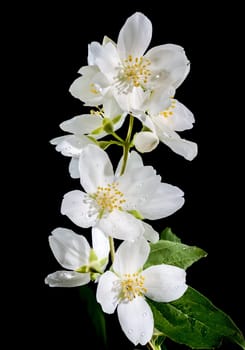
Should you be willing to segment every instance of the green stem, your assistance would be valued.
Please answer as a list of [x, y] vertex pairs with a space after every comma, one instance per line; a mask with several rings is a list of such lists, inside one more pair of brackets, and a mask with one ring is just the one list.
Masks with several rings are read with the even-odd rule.
[[117, 141], [112, 140], [108, 141], [108, 144], [102, 148], [105, 150], [109, 147], [109, 146], [114, 144], [115, 145], [122, 146], [122, 143]]
[[123, 161], [121, 170], [120, 175], [121, 176], [122, 176], [126, 168], [128, 157], [131, 141], [132, 130], [133, 130], [134, 117], [130, 115], [129, 125], [127, 134], [125, 142], [123, 148]]
[[[130, 147], [131, 143], [131, 137], [133, 129], [134, 117], [130, 115], [128, 131], [127, 130], [127, 135], [125, 141], [118, 136], [115, 132], [112, 132], [111, 135], [112, 135], [123, 144], [123, 161], [120, 173], [120, 177], [124, 172], [126, 168], [128, 157]], [[115, 252], [115, 248], [114, 241], [112, 237], [109, 237], [110, 251], [111, 256], [111, 260], [112, 264], [114, 262]]]
[[155, 349], [151, 342], [148, 342], [146, 345], [149, 350], [154, 350]]
[[110, 136], [111, 135], [116, 139], [119, 141], [120, 141], [121, 144], [124, 144], [124, 140], [118, 135], [116, 135], [118, 134], [114, 132], [110, 132]]
[[110, 251], [111, 256], [111, 260], [112, 264], [114, 262], [115, 254], [115, 250], [114, 241], [112, 237], [110, 235], [109, 239]]

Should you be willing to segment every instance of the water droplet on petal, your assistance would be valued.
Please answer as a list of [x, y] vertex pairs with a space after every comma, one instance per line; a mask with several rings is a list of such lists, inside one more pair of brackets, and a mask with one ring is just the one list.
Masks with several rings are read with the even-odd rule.
[[133, 329], [129, 329], [128, 332], [130, 334], [134, 333], [133, 332]]
[[144, 317], [148, 316], [147, 315], [147, 312], [145, 312], [141, 315]]
[[145, 335], [145, 333], [143, 332], [139, 334], [141, 335], [139, 336], [144, 337]]

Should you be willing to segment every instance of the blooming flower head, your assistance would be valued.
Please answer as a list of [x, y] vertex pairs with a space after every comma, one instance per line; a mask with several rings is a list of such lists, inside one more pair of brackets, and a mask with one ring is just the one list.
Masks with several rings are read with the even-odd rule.
[[[110, 40], [104, 40], [102, 45], [97, 42], [92, 42], [89, 47], [88, 66], [81, 68], [80, 73], [84, 75], [78, 79], [70, 86], [70, 92], [76, 97], [84, 101], [93, 105], [104, 103], [108, 97], [113, 97], [120, 107], [125, 111], [130, 112], [135, 109], [138, 110], [148, 110], [159, 111], [169, 105], [169, 97], [173, 95], [177, 87], [182, 83], [189, 71], [189, 62], [184, 52], [183, 48], [177, 45], [169, 44], [157, 46], [146, 52], [151, 40], [152, 34], [152, 25], [149, 19], [142, 13], [137, 12], [128, 18], [121, 29], [116, 44]], [[159, 96], [161, 96], [161, 102], [159, 102]]]
[[[98, 227], [107, 235], [118, 239], [129, 240], [133, 240], [146, 232], [147, 237], [153, 237], [149, 240], [155, 241], [156, 233], [148, 224], [143, 223], [140, 219], [144, 218], [152, 220], [165, 217], [177, 211], [184, 204], [183, 192], [177, 187], [161, 182], [161, 178], [151, 166], [144, 166], [141, 157], [135, 152], [131, 152], [127, 164], [124, 174], [120, 177], [121, 160], [115, 173], [107, 153], [95, 145], [88, 145], [82, 151], [79, 160], [80, 183], [86, 192], [75, 190], [66, 194], [62, 202], [61, 213], [68, 216], [74, 223], [81, 227]], [[148, 232], [152, 230], [152, 235]]]
[[135, 115], [150, 131], [143, 131], [136, 134], [134, 140], [135, 146], [137, 150], [143, 153], [152, 151], [158, 144], [159, 140], [165, 144], [175, 152], [188, 160], [192, 160], [197, 154], [197, 144], [193, 142], [183, 139], [175, 131], [183, 131], [192, 128], [195, 120], [192, 112], [176, 99], [172, 98], [171, 101], [171, 105], [166, 109], [155, 115], [143, 114]]
[[143, 237], [133, 242], [123, 242], [119, 247], [115, 255], [115, 259], [111, 271], [107, 271], [100, 277], [97, 289], [97, 300], [101, 305], [104, 312], [111, 314], [117, 309], [118, 318], [123, 331], [130, 341], [137, 345], [138, 343], [144, 345], [151, 340], [153, 334], [154, 322], [152, 312], [144, 296], [158, 302], [168, 302], [173, 301], [179, 298], [185, 293], [187, 286], [185, 282], [186, 272], [182, 269], [178, 267], [164, 264], [152, 266], [143, 271], [143, 266], [147, 260], [150, 250], [149, 244]]
[[97, 228], [92, 228], [92, 242], [93, 248], [90, 248], [89, 244], [84, 237], [75, 233], [71, 230], [63, 228], [58, 228], [54, 230], [49, 238], [49, 243], [54, 255], [62, 267], [63, 267], [71, 271], [57, 271], [47, 276], [45, 280], [45, 283], [52, 287], [73, 287], [85, 285], [91, 281], [89, 280], [95, 280], [98, 275], [103, 272], [108, 262], [109, 246], [108, 238]]

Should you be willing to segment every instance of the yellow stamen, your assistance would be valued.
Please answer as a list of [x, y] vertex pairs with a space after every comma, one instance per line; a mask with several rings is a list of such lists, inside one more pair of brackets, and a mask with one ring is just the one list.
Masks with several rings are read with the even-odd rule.
[[148, 82], [148, 79], [151, 74], [149, 67], [151, 64], [150, 60], [144, 57], [135, 57], [135, 58], [131, 55], [129, 55], [127, 59], [124, 60], [118, 76], [117, 79], [119, 82], [119, 86], [121, 82], [121, 84], [125, 84], [132, 85], [135, 87], [139, 87]]
[[174, 113], [174, 111], [173, 111], [176, 106], [176, 100], [172, 99], [171, 106], [170, 104], [169, 108], [161, 112], [160, 111], [160, 115], [161, 115], [166, 118], [173, 115]]
[[101, 211], [102, 212], [106, 211], [111, 212], [115, 209], [119, 209], [120, 210], [122, 209], [121, 205], [126, 202], [124, 198], [123, 200], [123, 193], [119, 190], [118, 189], [118, 183], [111, 183], [113, 184], [109, 184], [105, 187], [99, 186], [98, 185], [96, 193], [92, 195], [92, 198], [95, 199]]
[[122, 287], [121, 293], [122, 299], [129, 300], [127, 301], [132, 301], [135, 297], [144, 295], [147, 291], [147, 290], [144, 286], [144, 282], [145, 278], [141, 275], [139, 273], [135, 273], [133, 274], [126, 274], [124, 275], [122, 280], [121, 281], [121, 289]]
[[91, 83], [90, 86], [90, 92], [94, 94], [99, 94], [99, 92], [97, 88], [96, 88], [94, 83]]

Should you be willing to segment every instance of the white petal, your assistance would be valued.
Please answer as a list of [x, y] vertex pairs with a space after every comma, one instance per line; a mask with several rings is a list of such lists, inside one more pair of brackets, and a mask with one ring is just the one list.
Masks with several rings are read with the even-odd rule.
[[163, 85], [158, 88], [154, 89], [152, 93], [149, 98], [145, 101], [144, 108], [146, 111], [147, 109], [150, 114], [151, 115], [155, 115], [168, 108], [171, 104], [171, 97], [175, 94], [175, 90], [171, 84], [167, 82], [168, 83], [161, 84]]
[[153, 122], [151, 117], [144, 113], [140, 111], [133, 111], [133, 116], [141, 121], [143, 125], [149, 129], [154, 132], [155, 130], [155, 126]]
[[131, 55], [134, 57], [141, 57], [144, 53], [149, 45], [152, 35], [152, 25], [149, 19], [141, 13], [137, 12], [135, 14], [128, 18], [124, 25], [121, 29], [119, 34], [118, 41], [117, 45], [119, 54], [122, 59], [124, 59]]
[[71, 230], [63, 228], [56, 228], [49, 237], [49, 243], [53, 253], [55, 257], [60, 264], [62, 266], [67, 269], [74, 270], [86, 264], [87, 266], [90, 252], [90, 247], [86, 239], [82, 236], [75, 233]]
[[69, 171], [71, 178], [76, 179], [80, 177], [79, 168], [78, 169], [79, 158], [75, 157], [72, 157], [70, 162], [69, 165]]
[[106, 98], [105, 97], [103, 105], [104, 113], [105, 117], [113, 120], [116, 117], [117, 117], [121, 116], [119, 120], [115, 123], [113, 121], [114, 131], [118, 130], [123, 124], [127, 115], [127, 113], [122, 111], [115, 99], [108, 94]]
[[62, 136], [58, 137], [57, 137], [50, 140], [50, 143], [53, 145], [57, 145], [67, 138], [67, 135]]
[[118, 73], [118, 67], [120, 63], [120, 59], [116, 48], [111, 42], [108, 42], [105, 46], [101, 46], [101, 48], [96, 54], [95, 62], [97, 66], [98, 66], [100, 70], [107, 79], [110, 84], [114, 83], [114, 78]]
[[107, 257], [108, 257], [110, 249], [108, 237], [97, 227], [93, 227], [92, 230], [92, 245], [99, 260], [104, 258]]
[[73, 271], [58, 271], [56, 272], [48, 275], [45, 279], [45, 283], [49, 285], [51, 287], [76, 287], [84, 285], [89, 283], [90, 281], [90, 273], [80, 273]]
[[51, 144], [57, 145], [56, 148], [57, 151], [62, 153], [62, 155], [72, 157], [79, 157], [80, 154], [82, 149], [87, 145], [93, 142], [85, 136], [83, 135], [66, 135], [50, 140]]
[[[143, 162], [141, 157], [137, 152], [133, 151], [129, 153], [128, 159], [126, 167], [124, 174], [130, 173], [136, 171], [134, 170], [140, 167], [143, 167]], [[123, 157], [122, 156], [118, 164], [115, 174], [117, 176], [119, 176], [121, 171], [123, 161]]]
[[105, 99], [103, 106], [105, 116], [108, 118], [112, 118], [111, 119], [117, 116], [122, 114], [123, 112], [117, 103], [115, 99], [111, 96], [111, 97]]
[[86, 105], [97, 106], [103, 103], [103, 96], [101, 93], [101, 89], [105, 88], [108, 84], [107, 80], [104, 76], [98, 69], [98, 67], [90, 66], [85, 66], [79, 72], [84, 75], [76, 79], [69, 88], [69, 92], [75, 97], [86, 103]]
[[[122, 157], [119, 163], [116, 172], [117, 177], [118, 175], [117, 181], [119, 184], [122, 191], [128, 194], [130, 186], [136, 191], [137, 186], [135, 186], [137, 182], [141, 181], [142, 183], [146, 181], [151, 178], [155, 178], [160, 183], [160, 177], [156, 173], [153, 167], [149, 166], [144, 166], [141, 156], [137, 152], [133, 151], [129, 155], [128, 161], [123, 175], [119, 176], [121, 170], [122, 164]], [[140, 192], [142, 195], [142, 189], [140, 186]], [[135, 192], [139, 193], [139, 189]]]
[[148, 51], [145, 57], [147, 57], [151, 62], [150, 68], [152, 73], [150, 78], [154, 81], [157, 77], [164, 82], [168, 81], [168, 84], [173, 86], [176, 88], [182, 83], [186, 76], [189, 70], [189, 61], [186, 56], [183, 48], [177, 45], [169, 44], [154, 47]]
[[119, 121], [114, 124], [114, 131], [118, 130], [123, 125], [126, 118], [127, 114], [126, 112], [122, 112], [124, 113], [122, 114], [120, 119], [119, 120]]
[[[64, 196], [61, 207], [61, 213], [69, 218], [72, 222], [81, 227], [86, 228], [90, 227], [95, 225], [98, 214], [92, 206], [92, 202], [90, 202], [88, 196], [84, 192], [77, 190], [67, 192]], [[92, 213], [91, 210], [94, 210]]]
[[152, 226], [144, 222], [143, 221], [143, 225], [145, 230], [143, 235], [145, 239], [153, 243], [155, 243], [159, 240], [159, 236], [158, 232], [153, 229]]
[[96, 192], [99, 185], [103, 187], [108, 185], [112, 183], [114, 178], [113, 168], [110, 160], [108, 154], [96, 145], [89, 145], [83, 149], [79, 161], [80, 180], [81, 184], [87, 193], [91, 194]]
[[143, 153], [150, 152], [155, 149], [158, 145], [159, 143], [159, 139], [155, 133], [148, 131], [143, 131], [135, 134], [134, 139], [133, 138], [135, 147], [139, 152]]
[[170, 302], [178, 299], [184, 294], [188, 287], [185, 282], [186, 282], [186, 271], [178, 267], [164, 264], [160, 265], [152, 266], [142, 272], [142, 274], [145, 278], [144, 287], [147, 289], [146, 296], [155, 301], [160, 302]]
[[115, 259], [113, 263], [113, 268], [115, 272], [121, 276], [128, 273], [134, 273], [138, 271], [142, 268], [148, 257], [150, 251], [150, 247], [146, 239], [141, 237], [133, 242], [124, 241], [118, 248], [115, 255]]
[[198, 150], [197, 144], [193, 142], [183, 139], [179, 138], [181, 139], [172, 139], [164, 140], [164, 143], [168, 146], [176, 153], [182, 156], [186, 159], [190, 161], [194, 159], [196, 157]]
[[168, 128], [169, 129], [165, 128], [165, 130], [161, 132], [158, 132], [158, 136], [160, 140], [173, 150], [176, 153], [182, 156], [186, 159], [190, 161], [194, 159], [196, 156], [198, 151], [197, 144], [193, 142], [180, 138], [180, 136], [176, 133]]
[[129, 170], [122, 176], [117, 179], [117, 181], [119, 184], [119, 189], [124, 193], [124, 197], [126, 201], [122, 206], [124, 210], [137, 210], [141, 212], [141, 208], [147, 205], [148, 201], [151, 200], [152, 194], [159, 184], [160, 184], [161, 178], [159, 175], [156, 175], [156, 172], [153, 167], [149, 166], [143, 166], [132, 170], [129, 173]]
[[127, 213], [119, 210], [114, 210], [114, 211], [107, 216], [108, 217], [103, 218], [98, 222], [97, 226], [107, 235], [117, 239], [124, 240], [133, 241], [138, 237], [143, 234], [144, 230], [141, 220], [136, 219], [133, 215]]
[[102, 49], [102, 45], [100, 43], [93, 41], [95, 42], [91, 42], [88, 46], [88, 64], [91, 66], [96, 65], [96, 59], [97, 57], [100, 53]]
[[109, 42], [111, 42], [115, 47], [116, 45], [116, 44], [112, 39], [105, 35], [103, 38], [102, 44], [103, 46], [107, 44]]
[[119, 300], [120, 284], [120, 280], [113, 272], [109, 271], [106, 271], [99, 279], [96, 295], [97, 302], [101, 303], [102, 308], [105, 313], [112, 314], [115, 310], [118, 304]]
[[137, 87], [133, 87], [131, 91], [124, 93], [120, 92], [116, 86], [112, 91], [113, 95], [121, 109], [129, 113], [133, 110], [142, 110], [142, 107], [149, 96], [149, 92], [145, 91], [141, 88]]
[[173, 130], [178, 131], [183, 131], [192, 128], [195, 121], [193, 114], [188, 108], [178, 101], [177, 100], [173, 100], [171, 101], [175, 101], [175, 106], [172, 110], [173, 114], [173, 116], [169, 118], [163, 118]]
[[88, 134], [92, 132], [94, 130], [102, 126], [102, 117], [96, 115], [85, 114], [83, 115], [76, 116], [71, 119], [65, 121], [60, 124], [60, 128], [65, 131], [75, 134]]
[[182, 207], [184, 203], [183, 193], [178, 187], [170, 185], [171, 184], [161, 183], [156, 188], [155, 192], [152, 192], [152, 196], [148, 196], [148, 200], [141, 203], [139, 203], [139, 207], [138, 209], [143, 216], [144, 217], [151, 220], [155, 220], [166, 217], [172, 214]]
[[130, 341], [136, 345], [139, 343], [142, 345], [144, 345], [150, 341], [152, 337], [153, 333], [154, 325], [153, 315], [151, 309], [143, 297], [138, 297], [127, 303], [120, 303], [117, 310], [119, 321], [123, 331]]

